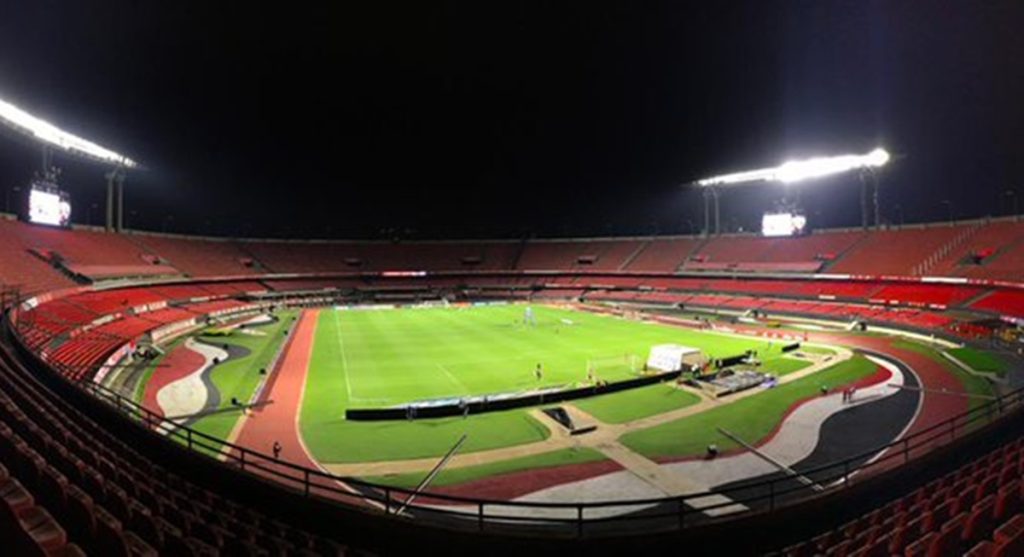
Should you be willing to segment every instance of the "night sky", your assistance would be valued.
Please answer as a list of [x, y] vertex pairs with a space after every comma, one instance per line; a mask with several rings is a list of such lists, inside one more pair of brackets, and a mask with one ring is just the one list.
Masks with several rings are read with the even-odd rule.
[[[1017, 0], [906, 2], [872, 1], [545, 3], [334, 2], [320, 8], [280, 2], [274, 11], [258, 12], [259, 3], [211, 7], [216, 2], [66, 1], [5, 2], [0, 12], [0, 97], [144, 163], [148, 170], [128, 176], [128, 225], [144, 229], [260, 237], [415, 238], [554, 236], [692, 233], [701, 228], [701, 194], [680, 184], [712, 174], [777, 164], [790, 157], [869, 151], [879, 144], [902, 156], [882, 177], [883, 217], [910, 222], [945, 220], [949, 205], [957, 218], [1007, 214], [1014, 204], [1008, 190], [1024, 194], [1024, 3]], [[846, 176], [805, 187], [800, 197], [815, 227], [859, 224], [857, 178]], [[64, 186], [72, 192], [77, 222], [100, 218], [104, 194], [103, 167], [61, 158]], [[726, 196], [722, 219], [730, 228], [749, 227], [786, 192], [780, 186], [735, 190]], [[40, 163], [36, 147], [6, 135], [0, 137], [0, 188], [25, 185]]]

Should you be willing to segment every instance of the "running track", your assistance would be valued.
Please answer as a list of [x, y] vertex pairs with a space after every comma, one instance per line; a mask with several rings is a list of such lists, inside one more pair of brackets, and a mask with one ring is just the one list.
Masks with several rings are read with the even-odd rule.
[[[319, 310], [305, 310], [298, 321], [290, 343], [286, 348], [274, 377], [270, 378], [269, 391], [263, 397], [270, 402], [254, 411], [244, 422], [234, 444], [271, 456], [274, 441], [281, 444], [280, 460], [303, 468], [321, 469], [309, 453], [302, 439], [299, 424], [300, 411], [313, 347]], [[281, 480], [281, 474], [297, 479], [302, 477], [301, 472], [269, 462], [261, 461], [257, 467], [247, 465], [245, 469], [261, 475]], [[317, 483], [315, 476], [312, 482], [337, 489], [338, 483], [321, 481]], [[301, 489], [301, 485], [286, 481], [285, 482]], [[332, 493], [317, 492], [330, 498]]]

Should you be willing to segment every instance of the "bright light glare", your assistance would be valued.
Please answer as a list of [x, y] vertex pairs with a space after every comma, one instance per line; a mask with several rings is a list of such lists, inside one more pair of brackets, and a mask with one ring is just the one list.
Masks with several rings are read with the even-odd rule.
[[777, 167], [728, 174], [700, 180], [696, 183], [701, 186], [725, 185], [761, 181], [773, 181], [785, 183], [791, 183], [812, 178], [816, 178], [862, 168], [880, 167], [886, 164], [890, 159], [889, 153], [880, 147], [865, 155], [846, 155], [831, 157], [822, 157], [796, 161], [789, 161]]
[[97, 159], [101, 161], [129, 168], [135, 168], [138, 164], [129, 158], [70, 133], [63, 131], [47, 121], [38, 118], [5, 101], [0, 100], [0, 120], [9, 125], [42, 141], [72, 153]]

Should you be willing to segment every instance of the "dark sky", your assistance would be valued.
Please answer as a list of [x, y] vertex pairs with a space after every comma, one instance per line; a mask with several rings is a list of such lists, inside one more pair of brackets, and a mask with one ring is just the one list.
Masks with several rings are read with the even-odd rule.
[[[128, 176], [129, 225], [144, 228], [224, 235], [334, 237], [377, 237], [391, 229], [407, 237], [491, 237], [694, 232], [701, 225], [701, 195], [679, 185], [705, 175], [779, 163], [787, 157], [868, 151], [878, 144], [904, 156], [882, 178], [882, 211], [891, 217], [900, 209], [908, 222], [946, 219], [946, 199], [957, 217], [1005, 214], [1012, 205], [1004, 192], [1024, 182], [1024, 3], [1016, 0], [918, 2], [856, 1], [543, 3], [333, 2], [321, 7], [279, 2], [273, 11], [258, 11], [259, 3], [237, 4], [107, 0], [99, 2], [5, 2], [0, 15], [0, 97], [144, 163], [149, 170]], [[859, 223], [857, 181], [851, 175], [805, 187], [802, 201], [816, 227]], [[103, 168], [61, 158], [79, 222], [88, 219], [88, 206], [103, 200]], [[780, 186], [737, 190], [726, 196], [723, 218], [730, 226], [748, 226], [784, 193]], [[36, 148], [0, 135], [0, 187], [23, 185], [39, 163]]]

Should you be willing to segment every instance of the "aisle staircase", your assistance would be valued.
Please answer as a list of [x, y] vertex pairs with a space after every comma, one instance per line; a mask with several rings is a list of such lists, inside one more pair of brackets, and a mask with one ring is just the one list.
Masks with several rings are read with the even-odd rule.
[[957, 257], [955, 250], [970, 240], [982, 227], [982, 223], [976, 223], [961, 232], [948, 242], [940, 247], [931, 254], [923, 261], [916, 265], [910, 273], [914, 276], [923, 276], [941, 263], [947, 260], [950, 256]]

